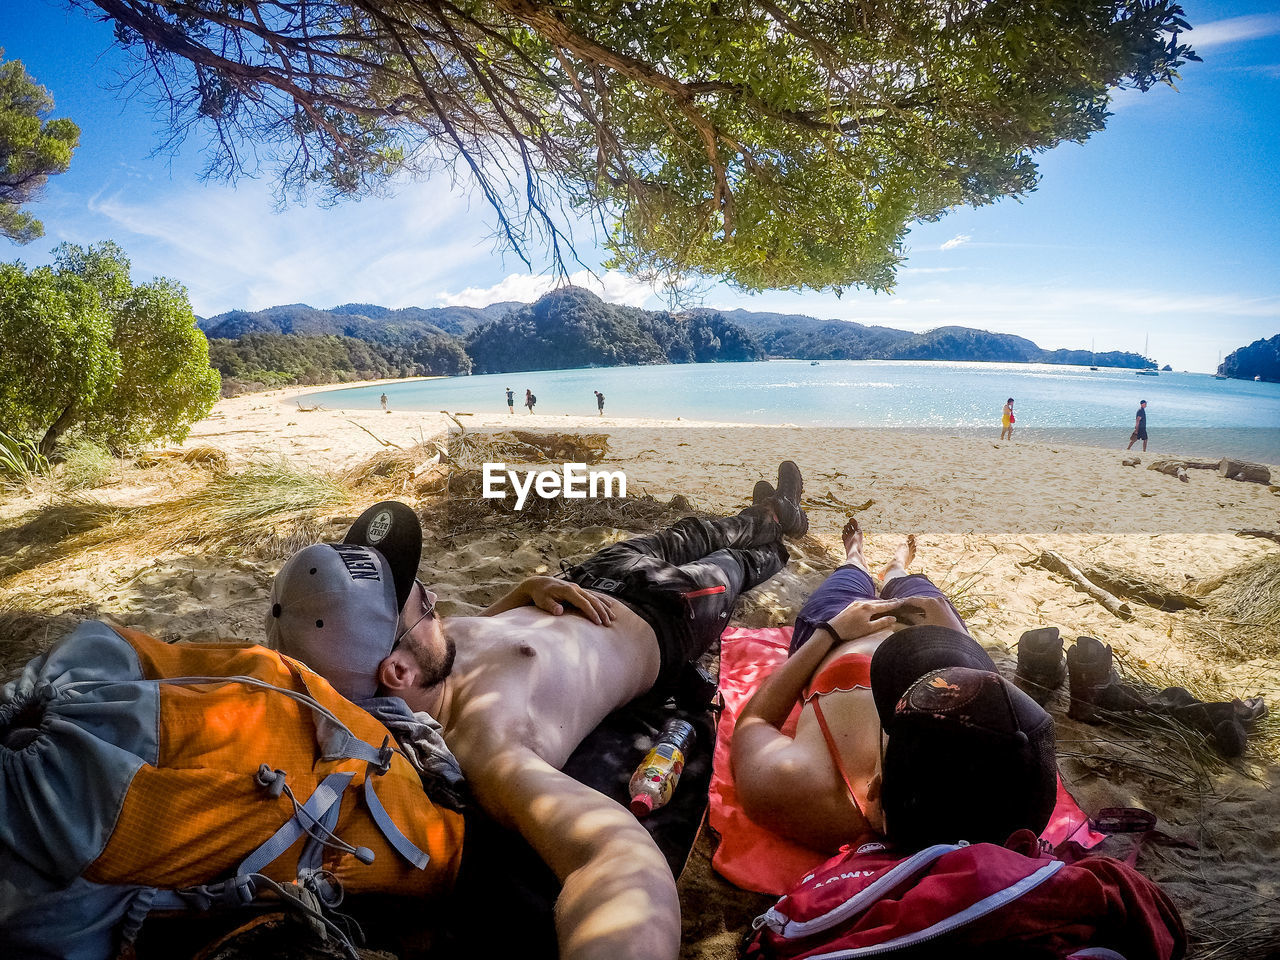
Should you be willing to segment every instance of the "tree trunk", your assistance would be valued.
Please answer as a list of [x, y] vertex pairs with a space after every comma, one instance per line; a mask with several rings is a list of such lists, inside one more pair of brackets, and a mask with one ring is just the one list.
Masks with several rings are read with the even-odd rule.
[[75, 416], [75, 402], [69, 404], [49, 428], [41, 440], [38, 447], [40, 454], [47, 459], [51, 457], [59, 436], [73, 424]]
[[1266, 484], [1270, 482], [1270, 472], [1267, 466], [1251, 462], [1224, 458], [1219, 462], [1218, 471], [1220, 475], [1234, 479]]

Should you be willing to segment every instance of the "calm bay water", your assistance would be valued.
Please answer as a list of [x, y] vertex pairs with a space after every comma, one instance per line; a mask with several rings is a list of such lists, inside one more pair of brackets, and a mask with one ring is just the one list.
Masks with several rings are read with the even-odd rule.
[[1280, 464], [1280, 384], [1215, 379], [1207, 374], [1162, 373], [1157, 377], [1136, 376], [1132, 370], [1017, 364], [885, 361], [824, 361], [815, 366], [808, 361], [776, 360], [767, 362], [572, 369], [452, 378], [327, 392], [314, 396], [329, 407], [376, 408], [385, 390], [391, 409], [449, 410], [485, 414], [506, 413], [505, 387], [516, 392], [517, 416], [525, 416], [523, 401], [526, 387], [537, 395], [536, 415], [595, 415], [594, 389], [606, 394], [606, 417], [657, 417], [834, 427], [927, 428], [951, 432], [988, 431], [998, 437], [1001, 409], [1007, 397], [1015, 397], [1016, 437], [1124, 447], [1139, 400], [1147, 400], [1151, 452], [1177, 451], [1212, 456], [1233, 455]]

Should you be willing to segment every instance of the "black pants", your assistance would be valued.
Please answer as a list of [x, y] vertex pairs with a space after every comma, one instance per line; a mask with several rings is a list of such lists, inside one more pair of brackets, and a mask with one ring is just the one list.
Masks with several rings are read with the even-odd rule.
[[738, 596], [780, 572], [789, 558], [777, 522], [766, 508], [754, 506], [733, 517], [708, 520], [694, 517], [684, 518], [664, 530], [611, 545], [584, 562], [566, 569], [565, 578], [586, 588], [615, 596], [648, 622], [657, 635], [661, 653], [661, 668], [657, 683], [659, 689], [674, 682], [684, 664], [696, 659], [720, 637]]

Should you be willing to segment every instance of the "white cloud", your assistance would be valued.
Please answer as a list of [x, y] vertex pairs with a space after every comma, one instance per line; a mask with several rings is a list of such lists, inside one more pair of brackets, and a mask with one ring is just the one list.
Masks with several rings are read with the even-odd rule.
[[[498, 283], [488, 287], [468, 287], [456, 293], [441, 292], [434, 298], [442, 305], [484, 306], [495, 302], [510, 301], [531, 302], [565, 283], [561, 277], [551, 275], [511, 274]], [[567, 282], [590, 290], [609, 302], [640, 307], [654, 295], [654, 287], [618, 271], [608, 271], [599, 275], [583, 269], [571, 275]]]
[[963, 234], [959, 234], [939, 246], [939, 250], [949, 250], [967, 244], [972, 240], [971, 236]]
[[480, 276], [495, 261], [488, 223], [468, 207], [466, 198], [431, 183], [400, 184], [395, 196], [329, 207], [292, 205], [278, 212], [267, 185], [243, 180], [237, 187], [184, 185], [143, 196], [130, 187], [93, 196], [87, 203], [88, 215], [96, 222], [90, 232], [115, 237], [132, 257], [136, 279], [156, 274], [174, 277], [187, 285], [196, 312], [207, 316], [233, 308], [254, 309], [303, 300], [319, 308], [346, 302], [370, 302], [393, 307], [430, 304], [438, 290], [462, 276]]
[[1185, 38], [1197, 52], [1210, 47], [1227, 45], [1280, 34], [1280, 15], [1270, 14], [1262, 14], [1230, 18], [1216, 21], [1197, 26], [1193, 24], [1193, 29]]

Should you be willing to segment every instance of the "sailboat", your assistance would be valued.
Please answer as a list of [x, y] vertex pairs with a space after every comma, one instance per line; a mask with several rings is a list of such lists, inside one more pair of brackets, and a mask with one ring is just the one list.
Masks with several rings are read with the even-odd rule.
[[1229, 378], [1220, 372], [1222, 364], [1222, 354], [1220, 350], [1217, 367], [1215, 368], [1214, 379], [1219, 380], [1225, 380]]
[[1096, 352], [1094, 348], [1095, 344], [1094, 340], [1091, 339], [1091, 365], [1089, 369], [1092, 371], [1096, 371], [1099, 369], [1096, 365]]
[[[1148, 376], [1157, 376], [1160, 374], [1154, 365], [1148, 368], [1135, 371], [1135, 375]], [[1144, 359], [1146, 359], [1149, 352], [1149, 333], [1144, 342]]]

